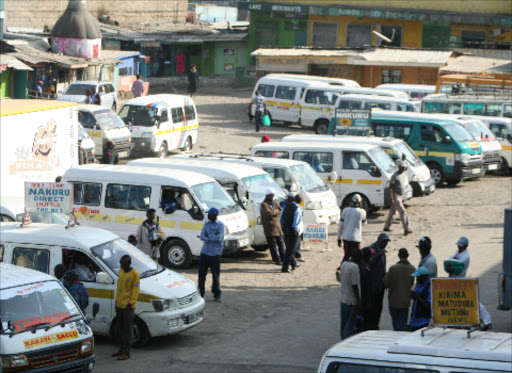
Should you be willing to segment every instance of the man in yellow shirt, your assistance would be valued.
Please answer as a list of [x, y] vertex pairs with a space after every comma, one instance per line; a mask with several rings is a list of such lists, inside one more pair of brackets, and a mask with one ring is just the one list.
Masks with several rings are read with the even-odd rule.
[[120, 260], [121, 269], [119, 272], [119, 279], [117, 284], [115, 309], [117, 318], [117, 325], [120, 338], [120, 350], [112, 354], [112, 357], [117, 357], [118, 360], [125, 360], [130, 358], [130, 350], [132, 338], [132, 332], [134, 316], [134, 312], [140, 289], [140, 277], [138, 272], [131, 267], [131, 257], [125, 254]]

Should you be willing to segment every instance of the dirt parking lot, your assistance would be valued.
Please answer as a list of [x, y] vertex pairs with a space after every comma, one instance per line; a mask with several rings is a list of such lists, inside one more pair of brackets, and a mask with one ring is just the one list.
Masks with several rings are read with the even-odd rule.
[[[245, 251], [239, 258], [224, 258], [221, 268], [222, 303], [215, 303], [210, 292], [206, 296], [206, 318], [199, 326], [178, 335], [154, 339], [147, 348], [133, 350], [131, 360], [119, 362], [109, 356], [117, 347], [110, 339], [96, 338], [97, 372], [311, 372], [316, 370], [323, 353], [332, 345], [339, 341], [339, 288], [334, 273], [341, 258], [341, 250], [336, 245], [336, 225], [329, 228], [329, 251], [319, 244], [308, 247], [302, 252], [306, 262], [292, 274], [281, 273], [280, 268], [272, 264], [268, 252]], [[480, 300], [491, 314], [494, 330], [512, 332], [511, 312], [498, 311], [497, 276], [501, 271], [504, 209], [512, 205], [511, 178], [488, 175], [479, 180], [462, 183], [454, 187], [439, 188], [431, 196], [411, 199], [407, 204], [414, 233], [403, 237], [401, 225], [394, 225], [387, 256], [388, 266], [396, 262], [398, 249], [404, 247], [409, 250], [411, 263], [417, 267], [420, 257], [416, 245], [420, 237], [427, 235], [433, 240], [433, 253], [437, 259], [440, 276], [445, 276], [441, 263], [455, 252], [457, 238], [463, 235], [469, 238], [469, 251], [471, 259], [468, 275], [479, 278]], [[193, 151], [248, 153], [250, 146], [259, 142], [262, 135], [267, 133], [273, 142], [288, 134], [306, 132], [298, 127], [272, 126], [259, 133], [254, 132], [254, 124], [248, 124], [246, 109], [251, 93], [249, 89], [217, 89], [201, 87], [195, 100], [200, 118], [199, 140]], [[363, 245], [372, 243], [382, 230], [387, 211], [381, 211], [371, 215], [363, 235]], [[386, 300], [381, 321], [381, 329], [392, 329]], [[197, 281], [197, 263], [190, 268], [181, 272]], [[211, 281], [210, 276], [206, 285], [208, 290]]]

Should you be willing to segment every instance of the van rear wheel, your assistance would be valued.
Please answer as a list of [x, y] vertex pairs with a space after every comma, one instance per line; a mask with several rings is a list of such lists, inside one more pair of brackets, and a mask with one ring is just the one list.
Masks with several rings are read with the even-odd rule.
[[189, 246], [183, 241], [179, 239], [173, 239], [166, 243], [162, 250], [162, 255], [165, 266], [171, 268], [182, 269], [187, 268], [190, 266], [192, 259], [192, 255]]
[[328, 133], [329, 127], [329, 122], [326, 120], [319, 120], [315, 125], [315, 131], [317, 134], [324, 135]]

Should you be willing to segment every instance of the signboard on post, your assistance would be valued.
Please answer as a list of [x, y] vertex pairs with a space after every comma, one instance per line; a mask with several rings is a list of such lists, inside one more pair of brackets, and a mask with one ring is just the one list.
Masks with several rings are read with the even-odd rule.
[[45, 183], [37, 182], [25, 182], [25, 207], [26, 211], [33, 212], [61, 213], [66, 214], [73, 212], [73, 196], [72, 185], [67, 183], [57, 183], [49, 182]]
[[432, 324], [442, 326], [475, 326], [480, 324], [478, 289], [478, 279], [474, 278], [460, 278], [456, 279], [448, 278], [432, 278], [431, 290]]
[[327, 249], [328, 241], [328, 230], [327, 225], [323, 224], [309, 224], [304, 226], [303, 239], [304, 244], [309, 243], [324, 243]]
[[332, 134], [335, 129], [337, 134], [360, 135], [367, 135], [371, 130], [371, 109], [344, 109], [336, 108], [334, 115], [330, 122], [329, 134]]

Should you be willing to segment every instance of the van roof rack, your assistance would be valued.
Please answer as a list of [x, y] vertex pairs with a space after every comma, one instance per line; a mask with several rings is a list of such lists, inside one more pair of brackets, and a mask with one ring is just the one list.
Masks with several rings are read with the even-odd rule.
[[191, 155], [190, 154], [190, 158], [217, 158], [224, 159], [222, 158], [237, 159], [244, 160], [248, 162], [254, 162], [254, 160], [245, 155], [243, 155], [235, 153], [229, 153], [219, 152], [217, 153], [198, 153]]

